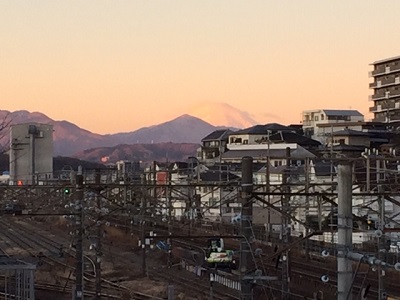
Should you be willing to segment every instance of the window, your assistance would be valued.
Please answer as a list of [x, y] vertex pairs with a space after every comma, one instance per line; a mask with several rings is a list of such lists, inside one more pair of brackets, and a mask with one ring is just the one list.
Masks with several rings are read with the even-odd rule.
[[321, 116], [321, 121], [324, 120], [324, 115], [322, 113], [321, 115], [320, 118]]
[[314, 120], [317, 121], [319, 120], [317, 115], [316, 117], [315, 115]]
[[335, 138], [334, 143], [344, 144], [345, 140], [346, 139], [336, 139]]

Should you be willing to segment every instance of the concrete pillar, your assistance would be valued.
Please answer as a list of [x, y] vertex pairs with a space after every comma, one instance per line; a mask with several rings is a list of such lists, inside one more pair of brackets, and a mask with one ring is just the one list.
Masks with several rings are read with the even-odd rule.
[[[253, 205], [251, 200], [252, 196], [251, 194], [253, 190], [253, 157], [242, 157], [242, 179], [241, 183], [242, 191], [241, 198], [242, 202], [241, 225], [241, 236], [242, 234], [240, 252], [240, 272], [242, 277], [248, 274], [252, 267], [252, 256], [250, 242], [253, 238], [252, 223], [252, 216], [253, 214], [252, 209]], [[252, 300], [252, 283], [248, 280], [241, 280], [241, 291], [240, 300]]]
[[352, 261], [346, 256], [349, 251], [352, 251], [352, 229], [353, 225], [352, 210], [352, 164], [348, 162], [340, 162], [337, 169], [338, 179], [338, 238], [337, 251], [338, 249], [337, 260], [338, 275], [337, 296], [337, 300], [351, 300], [352, 298], [351, 292], [352, 278]]

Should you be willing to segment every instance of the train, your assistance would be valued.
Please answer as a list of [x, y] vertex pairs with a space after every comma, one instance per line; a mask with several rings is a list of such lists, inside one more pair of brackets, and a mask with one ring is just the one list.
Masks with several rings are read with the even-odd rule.
[[208, 241], [208, 245], [206, 250], [205, 259], [205, 263], [207, 267], [214, 268], [221, 268], [236, 269], [236, 261], [234, 257], [234, 251], [225, 249], [224, 239], [220, 238], [210, 238]]
[[[236, 269], [236, 260], [234, 251], [225, 249], [224, 239], [220, 238], [210, 238], [207, 243], [207, 247], [203, 251], [199, 250], [193, 250], [185, 248], [179, 247], [172, 247], [169, 252], [175, 257], [185, 261], [190, 264], [198, 266], [202, 266], [206, 268], [223, 269]], [[161, 244], [157, 246], [160, 249], [164, 248]]]

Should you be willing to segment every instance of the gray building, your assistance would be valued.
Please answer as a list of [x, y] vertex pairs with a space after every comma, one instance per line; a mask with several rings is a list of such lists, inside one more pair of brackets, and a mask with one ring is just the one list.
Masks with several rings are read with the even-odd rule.
[[48, 124], [28, 123], [24, 124], [12, 125], [10, 132], [11, 137], [10, 144], [10, 185], [23, 185], [42, 184], [47, 180], [52, 178], [53, 168], [53, 126]]
[[373, 101], [373, 106], [369, 109], [374, 115], [373, 121], [378, 122], [384, 122], [388, 123], [400, 121], [400, 56], [390, 58], [377, 61], [371, 64], [374, 68], [370, 75], [374, 80], [369, 87], [373, 89], [373, 93], [370, 97], [370, 100]]

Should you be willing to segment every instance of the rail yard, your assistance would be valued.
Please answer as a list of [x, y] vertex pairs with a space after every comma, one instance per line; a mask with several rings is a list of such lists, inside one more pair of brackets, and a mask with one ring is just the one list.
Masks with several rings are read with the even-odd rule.
[[[93, 179], [78, 175], [75, 182], [36, 186], [0, 186], [0, 193], [4, 208], [11, 198], [18, 204], [14, 210], [4, 210], [0, 220], [0, 248], [1, 294], [4, 299], [71, 299], [71, 295], [87, 299], [338, 299], [341, 272], [340, 268], [341, 248], [336, 244], [311, 238], [324, 233], [317, 230], [310, 230], [308, 235], [297, 236], [293, 235], [282, 236], [282, 232], [267, 232], [265, 226], [248, 225], [246, 214], [251, 215], [251, 208], [246, 201], [263, 193], [257, 193], [257, 188], [246, 184], [250, 174], [244, 174], [241, 183], [234, 182], [230, 187], [238, 190], [242, 211], [242, 220], [238, 223], [211, 222], [201, 218], [174, 218], [171, 206], [164, 206], [171, 200], [172, 189], [179, 189], [183, 187], [150, 183], [106, 184], [102, 182], [98, 173]], [[351, 275], [350, 292], [354, 299], [380, 299], [383, 286], [387, 297], [400, 295], [400, 275], [397, 253], [385, 253], [385, 262], [376, 257], [379, 244], [367, 244], [361, 248], [348, 251], [345, 257]], [[283, 187], [267, 196], [288, 197], [291, 193]], [[193, 198], [190, 191], [195, 188], [195, 184], [184, 186], [189, 200]], [[160, 188], [165, 189], [163, 201], [154, 196]], [[280, 207], [274, 208], [286, 215], [284, 202]], [[338, 186], [339, 198], [346, 190]], [[297, 218], [290, 216], [284, 222]]]

